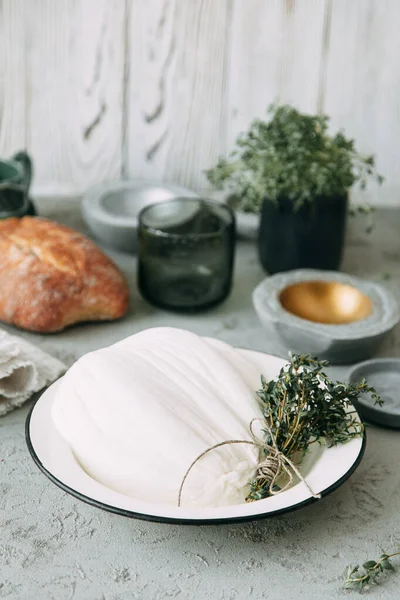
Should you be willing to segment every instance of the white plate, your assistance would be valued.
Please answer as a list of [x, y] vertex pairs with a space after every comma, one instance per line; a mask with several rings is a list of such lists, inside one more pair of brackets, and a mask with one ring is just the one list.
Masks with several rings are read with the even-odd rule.
[[[213, 524], [227, 522], [252, 520], [290, 511], [315, 501], [304, 482], [298, 481], [289, 489], [273, 497], [255, 502], [216, 508], [187, 508], [140, 501], [116, 492], [100, 484], [85, 473], [76, 460], [68, 444], [58, 433], [52, 421], [51, 410], [60, 379], [44, 392], [33, 407], [26, 421], [26, 439], [29, 450], [35, 462], [48, 478], [65, 491], [85, 502], [108, 511], [125, 516], [154, 521], [184, 524]], [[301, 469], [313, 491], [324, 496], [338, 488], [354, 471], [360, 462], [365, 448], [365, 436], [355, 438], [344, 444], [329, 448], [316, 444], [303, 462]], [[286, 361], [273, 356], [248, 350], [242, 350], [243, 354], [257, 365], [267, 379], [275, 378]]]

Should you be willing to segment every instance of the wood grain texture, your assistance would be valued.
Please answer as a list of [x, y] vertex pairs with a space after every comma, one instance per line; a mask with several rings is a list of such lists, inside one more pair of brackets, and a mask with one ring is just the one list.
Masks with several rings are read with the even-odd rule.
[[250, 121], [256, 117], [264, 117], [269, 104], [273, 102], [290, 103], [305, 111], [316, 112], [318, 105], [319, 88], [326, 4], [326, 0], [238, 0], [234, 6], [231, 41], [229, 90], [229, 146], [231, 148], [238, 133], [247, 129]]
[[158, 178], [177, 182], [195, 188], [203, 187], [205, 183], [203, 172], [225, 149], [226, 142], [227, 68], [232, 0], [197, 0], [191, 3], [180, 0], [137, 0], [131, 3], [129, 38], [129, 87], [126, 98], [128, 141], [124, 158], [126, 162], [126, 174], [130, 176]]
[[36, 189], [43, 191], [80, 191], [97, 182], [120, 177], [121, 166], [125, 4], [124, 0], [115, 0], [111, 3], [106, 0], [36, 0], [26, 4], [26, 43], [29, 50], [26, 58], [28, 86], [31, 95], [28, 99], [27, 146], [35, 159], [36, 169]]
[[325, 75], [326, 86], [323, 110], [332, 117], [332, 128], [343, 128], [347, 134], [354, 138], [359, 151], [376, 154], [378, 168], [386, 178], [385, 184], [380, 188], [373, 184], [364, 194], [355, 189], [352, 197], [357, 201], [368, 201], [374, 204], [400, 204], [400, 163], [398, 155], [398, 133], [400, 129], [400, 72], [398, 68], [398, 58], [400, 54], [400, 39], [398, 35], [398, 24], [400, 20], [400, 3], [390, 0], [366, 0], [362, 2], [350, 2], [346, 0], [334, 0], [332, 4], [331, 25]]
[[0, 0], [0, 156], [8, 158], [12, 153], [25, 147], [26, 143], [27, 108], [29, 100], [29, 91], [26, 84], [26, 67], [27, 43], [24, 13], [26, 6], [25, 0]]
[[355, 139], [361, 151], [375, 153], [386, 182], [382, 189], [372, 186], [367, 194], [353, 193], [357, 201], [367, 200], [375, 204], [400, 204], [400, 162], [397, 157], [397, 132], [400, 127], [400, 72], [397, 66], [400, 46], [396, 28], [400, 17], [400, 2], [394, 0], [234, 0], [31, 0], [0, 0], [0, 157], [25, 147], [32, 153], [35, 165], [34, 191], [40, 194], [78, 193], [96, 183], [122, 177], [148, 177], [177, 182], [199, 190], [208, 189], [203, 171], [232, 148], [238, 133], [246, 129], [253, 118], [262, 116], [271, 101], [292, 103], [304, 111], [330, 113], [334, 129], [343, 128]]

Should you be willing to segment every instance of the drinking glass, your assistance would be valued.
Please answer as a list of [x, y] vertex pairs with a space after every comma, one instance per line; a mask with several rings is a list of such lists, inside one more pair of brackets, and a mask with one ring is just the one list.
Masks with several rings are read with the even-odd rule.
[[209, 200], [193, 198], [176, 198], [151, 205], [143, 209], [139, 215], [138, 246], [138, 284], [141, 294], [150, 303], [163, 308], [189, 312], [208, 308], [222, 302], [231, 291], [235, 244], [235, 217], [231, 208], [227, 205]]

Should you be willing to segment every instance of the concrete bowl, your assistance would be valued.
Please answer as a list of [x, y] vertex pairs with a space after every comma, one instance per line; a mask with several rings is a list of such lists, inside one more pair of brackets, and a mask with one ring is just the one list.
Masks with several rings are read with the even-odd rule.
[[99, 185], [88, 190], [82, 200], [82, 211], [83, 217], [92, 234], [102, 243], [111, 248], [129, 253], [135, 253], [137, 249], [137, 239], [138, 215], [144, 207], [154, 203], [178, 197], [199, 197], [196, 193], [181, 186], [157, 181], [136, 179]]
[[[384, 339], [400, 320], [399, 309], [395, 298], [391, 292], [381, 285], [342, 273], [307, 269], [280, 273], [269, 277], [259, 284], [253, 293], [253, 304], [260, 320], [270, 336], [273, 336], [282, 347], [295, 353], [307, 353], [335, 364], [346, 364], [368, 359], [375, 354]], [[281, 300], [283, 291], [302, 282], [319, 282], [340, 285], [357, 292], [359, 296], [369, 301], [371, 309], [349, 323], [334, 319], [329, 322], [318, 322], [317, 318], [303, 318], [291, 310], [286, 309]], [[308, 305], [307, 310], [311, 310]]]
[[383, 401], [383, 406], [376, 404], [369, 394], [361, 395], [358, 400], [354, 401], [354, 405], [362, 417], [368, 421], [387, 427], [398, 429], [400, 428], [400, 398], [399, 394], [400, 380], [400, 359], [396, 358], [387, 358], [385, 359], [374, 359], [362, 362], [354, 366], [349, 373], [349, 383], [356, 383], [363, 379], [367, 381], [370, 386], [374, 387], [376, 391]]

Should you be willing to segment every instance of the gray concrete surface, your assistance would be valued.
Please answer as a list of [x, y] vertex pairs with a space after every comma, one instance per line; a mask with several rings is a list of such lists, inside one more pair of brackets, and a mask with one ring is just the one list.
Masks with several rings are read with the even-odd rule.
[[[343, 572], [347, 564], [380, 556], [381, 548], [390, 551], [400, 540], [400, 432], [370, 427], [365, 457], [355, 474], [337, 491], [314, 505], [280, 517], [247, 524], [206, 527], [182, 527], [130, 520], [95, 509], [65, 494], [40, 473], [29, 456], [24, 439], [24, 423], [30, 403], [0, 420], [0, 597], [12, 600], [158, 600], [172, 598], [187, 600], [235, 600], [250, 599], [284, 600], [335, 599], [353, 595], [342, 590]], [[225, 304], [207, 313], [193, 317], [174, 315], [154, 309], [141, 301], [135, 286], [135, 258], [110, 253], [128, 276], [132, 293], [132, 303], [128, 317], [119, 323], [81, 326], [57, 335], [45, 336], [21, 333], [27, 338], [70, 364], [85, 352], [109, 344], [146, 327], [164, 324], [184, 327], [199, 333], [217, 337], [233, 344], [277, 354], [281, 352], [273, 339], [267, 339], [252, 308], [251, 292], [264, 276], [251, 243], [241, 243], [238, 249], [234, 291]], [[393, 210], [377, 212], [375, 232], [368, 236], [363, 233], [362, 222], [351, 222], [343, 270], [384, 283], [400, 298], [400, 212]], [[76, 202], [61, 200], [57, 203], [40, 202], [40, 213], [84, 231]], [[384, 585], [372, 589], [368, 597], [382, 599], [400, 598], [400, 572], [384, 581]], [[400, 356], [400, 330], [398, 326], [383, 345], [380, 356]], [[333, 367], [330, 374], [342, 378], [346, 376], [347, 367]]]

